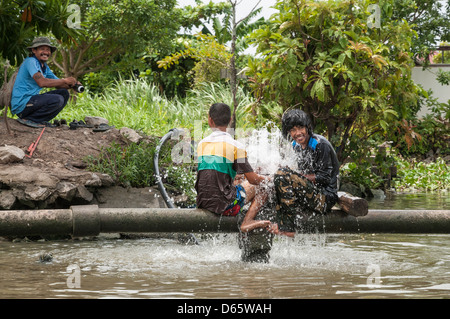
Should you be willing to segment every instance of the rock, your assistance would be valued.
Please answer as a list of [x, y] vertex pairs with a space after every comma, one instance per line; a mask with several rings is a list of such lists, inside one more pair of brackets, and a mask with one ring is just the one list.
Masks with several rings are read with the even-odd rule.
[[93, 116], [86, 116], [84, 120], [86, 124], [94, 126], [94, 127], [99, 125], [102, 124], [109, 124], [109, 121], [106, 119], [101, 117]]
[[15, 146], [12, 146], [6, 145], [1, 147], [0, 148], [0, 164], [5, 164], [17, 162], [22, 161], [25, 156], [25, 154], [23, 150]]
[[380, 189], [371, 189], [371, 193], [372, 193], [374, 199], [384, 199], [386, 197], [384, 191]]
[[101, 181], [101, 185], [105, 187], [112, 186], [114, 185], [114, 181], [112, 177], [111, 176], [107, 174], [99, 173], [98, 175]]
[[28, 166], [24, 165], [4, 165], [0, 167], [0, 183], [3, 183], [7, 185], [11, 188], [19, 187], [25, 185], [37, 185], [44, 186], [50, 188], [55, 188], [58, 182], [58, 178], [52, 176], [41, 169], [37, 167]]
[[38, 205], [40, 209], [43, 209], [48, 207], [55, 203], [56, 201], [59, 197], [58, 193], [55, 191], [44, 201], [39, 202]]
[[84, 161], [80, 160], [73, 160], [69, 161], [66, 165], [70, 166], [68, 167], [73, 167], [81, 169], [85, 169], [87, 166], [87, 165]]
[[102, 182], [99, 176], [95, 173], [91, 173], [91, 178], [89, 179], [85, 182], [85, 186], [92, 187], [100, 187], [102, 184]]
[[159, 191], [156, 186], [140, 188], [126, 188], [119, 186], [113, 186], [111, 187], [97, 188], [96, 197], [99, 207], [129, 208], [149, 208], [158, 207], [163, 208], [167, 207]]
[[177, 206], [182, 206], [187, 203], [189, 199], [187, 195], [185, 194], [180, 194], [182, 195], [178, 195], [174, 197], [174, 201]]
[[[87, 170], [87, 166], [85, 161], [87, 156], [97, 157], [103, 148], [115, 143], [125, 147], [128, 143], [117, 129], [109, 130], [107, 134], [94, 134], [91, 129], [83, 129], [69, 130], [67, 125], [46, 129], [32, 158], [25, 156], [26, 150], [32, 142], [36, 141], [41, 131], [24, 126], [15, 120], [8, 117], [9, 123], [14, 134], [8, 134], [4, 125], [0, 125], [0, 143], [1, 148], [0, 163], [0, 210], [11, 209], [65, 209], [72, 205], [91, 204], [98, 189], [112, 186], [116, 183], [109, 175]], [[85, 120], [88, 125], [94, 125], [108, 124], [108, 120], [100, 117], [86, 117]], [[148, 191], [140, 202], [149, 200]]]
[[75, 184], [67, 182], [62, 182], [58, 183], [56, 190], [60, 198], [70, 201], [73, 199], [77, 192], [77, 187]]
[[11, 190], [0, 190], [0, 209], [5, 209], [7, 210], [11, 208], [14, 204], [16, 200], [16, 198]]
[[16, 198], [19, 203], [29, 208], [34, 208], [36, 207], [35, 203], [27, 198], [25, 194], [25, 191], [21, 189], [16, 188], [14, 189], [13, 190], [13, 194]]
[[77, 197], [87, 202], [91, 202], [92, 201], [94, 197], [92, 193], [87, 190], [83, 185], [78, 185], [77, 190]]
[[125, 127], [119, 130], [119, 133], [128, 140], [134, 143], [139, 143], [142, 139], [142, 137], [135, 131], [129, 128]]
[[52, 190], [47, 187], [38, 186], [32, 185], [28, 185], [30, 186], [27, 186], [24, 192], [25, 196], [25, 199], [36, 202], [39, 201], [43, 201], [47, 199], [53, 192]]
[[346, 184], [342, 184], [340, 188], [340, 191], [349, 193], [350, 194], [357, 197], [361, 197], [362, 198], [364, 196], [362, 191], [360, 187], [356, 185], [348, 183], [344, 183]]

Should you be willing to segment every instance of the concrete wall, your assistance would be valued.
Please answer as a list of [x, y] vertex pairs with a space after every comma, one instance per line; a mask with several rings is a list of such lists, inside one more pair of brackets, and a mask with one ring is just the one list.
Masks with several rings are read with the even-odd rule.
[[[438, 99], [439, 102], [446, 103], [450, 100], [450, 85], [441, 85], [436, 79], [439, 69], [442, 69], [444, 71], [450, 71], [450, 65], [443, 65], [441, 66], [437, 65], [423, 70], [423, 67], [415, 67], [412, 71], [412, 78], [416, 83], [421, 85], [425, 90], [431, 89], [433, 92], [433, 96]], [[431, 111], [424, 107], [418, 112], [418, 117], [422, 117], [426, 114], [431, 113]]]

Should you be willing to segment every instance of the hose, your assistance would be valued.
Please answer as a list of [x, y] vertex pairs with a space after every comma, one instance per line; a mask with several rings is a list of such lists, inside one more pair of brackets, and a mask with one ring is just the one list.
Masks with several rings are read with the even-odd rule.
[[168, 195], [161, 178], [159, 170], [159, 154], [162, 147], [166, 142], [166, 141], [172, 137], [172, 134], [178, 129], [170, 129], [169, 132], [162, 137], [159, 144], [156, 148], [155, 154], [154, 157], [154, 166], [155, 176], [158, 187], [159, 190], [166, 204], [169, 208], [176, 208], [176, 207], [173, 202]]
[[[177, 208], [169, 196], [165, 188], [160, 175], [159, 168], [159, 154], [161, 149], [166, 142], [175, 134], [176, 137], [179, 133], [179, 129], [178, 131], [176, 128], [169, 130], [169, 132], [162, 137], [159, 144], [156, 148], [154, 158], [154, 168], [157, 185], [160, 192], [166, 204], [170, 208]], [[200, 244], [199, 242], [193, 233], [189, 233], [189, 239], [184, 238], [183, 240], [186, 242], [191, 242], [196, 245]]]

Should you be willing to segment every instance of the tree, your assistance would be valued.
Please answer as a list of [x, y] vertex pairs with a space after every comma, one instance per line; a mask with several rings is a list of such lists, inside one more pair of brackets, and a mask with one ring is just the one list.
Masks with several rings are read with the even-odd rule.
[[395, 20], [400, 20], [405, 19], [417, 33], [417, 36], [412, 39], [411, 47], [411, 51], [420, 56], [424, 57], [428, 56], [433, 49], [440, 41], [450, 41], [450, 18], [449, 14], [450, 8], [450, 1], [434, 0], [404, 0], [393, 2], [392, 13], [391, 17]]
[[[253, 31], [265, 24], [266, 22], [265, 18], [261, 17], [254, 21], [251, 20], [261, 13], [262, 8], [257, 9], [254, 9], [238, 23], [236, 23], [235, 29], [236, 35], [235, 50], [237, 55], [242, 54], [245, 50], [249, 48], [250, 43], [248, 36]], [[227, 10], [221, 20], [219, 17], [215, 17], [212, 22], [212, 31], [206, 27], [203, 32], [214, 34], [220, 44], [229, 44], [232, 40], [233, 28], [232, 23], [233, 19], [233, 11], [231, 6], [229, 11]], [[234, 14], [236, 14], [236, 9], [235, 7]]]
[[[187, 90], [197, 83], [206, 80], [217, 81], [220, 77], [220, 70], [229, 58], [225, 47], [216, 41], [207, 28], [207, 23], [213, 20], [216, 16], [224, 13], [229, 10], [229, 5], [225, 2], [203, 4], [198, 1], [196, 6], [186, 6], [181, 9], [176, 9], [182, 28], [176, 38], [172, 40], [173, 46], [169, 50], [157, 49], [148, 47], [143, 58], [145, 65], [145, 71], [140, 71], [140, 76], [148, 79], [153, 82], [158, 84], [162, 92], [171, 97], [176, 96], [184, 96]], [[192, 34], [193, 27], [201, 27], [202, 31], [197, 34]]]
[[217, 42], [215, 37], [212, 35], [207, 35], [200, 33], [196, 35], [196, 40], [186, 43], [187, 49], [177, 52], [158, 61], [158, 67], [166, 69], [179, 63], [181, 59], [188, 57], [196, 59], [195, 65], [192, 70], [194, 74], [194, 85], [205, 82], [218, 82], [220, 79], [220, 69], [227, 67], [231, 57], [231, 55], [225, 46]]
[[77, 30], [67, 26], [67, 20], [71, 14], [67, 9], [69, 4], [69, 0], [43, 0], [39, 1], [25, 0], [18, 0], [14, 1], [8, 0], [0, 0], [0, 55], [9, 60], [13, 64], [19, 65], [28, 54], [27, 48], [31, 43], [34, 37], [43, 34], [51, 33], [61, 42], [65, 43], [70, 42], [70, 37], [77, 35]]
[[82, 15], [81, 23], [82, 31], [79, 36], [74, 38], [74, 44], [70, 46], [62, 46], [57, 52], [54, 63], [65, 75], [77, 78], [85, 74], [98, 71], [109, 65], [113, 60], [122, 61], [129, 59], [133, 63], [134, 58], [145, 50], [147, 46], [160, 48], [169, 46], [180, 26], [175, 8], [176, 0], [127, 0], [119, 1], [97, 0], [78, 0]]
[[228, 0], [231, 6], [232, 10], [230, 27], [231, 39], [231, 57], [228, 68], [230, 75], [230, 86], [232, 91], [233, 103], [233, 110], [231, 122], [230, 127], [235, 129], [236, 123], [236, 113], [238, 105], [236, 98], [238, 83], [236, 64], [236, 59], [238, 53], [236, 49], [237, 35], [237, 31], [240, 25], [241, 25], [248, 21], [249, 18], [252, 13], [257, 7], [262, 0], [258, 0], [248, 16], [237, 21], [236, 10], [237, 10], [238, 0]]
[[[194, 80], [194, 85], [204, 81], [219, 81], [220, 69], [226, 70], [230, 80], [230, 85], [233, 96], [233, 117], [231, 126], [234, 128], [236, 120], [236, 109], [238, 104], [236, 100], [236, 93], [238, 85], [238, 79], [236, 63], [239, 54], [249, 47], [249, 41], [247, 37], [251, 31], [259, 27], [265, 23], [265, 19], [261, 18], [254, 22], [250, 22], [261, 10], [256, 8], [261, 1], [256, 1], [253, 8], [248, 15], [238, 21], [236, 19], [237, 1], [233, 0], [227, 0], [227, 2], [222, 2], [215, 4], [211, 2], [207, 5], [200, 4], [196, 7], [186, 6], [183, 21], [191, 21], [189, 25], [203, 26], [201, 33], [194, 35], [196, 39], [192, 39], [192, 35], [183, 35], [189, 40], [183, 41], [186, 48], [164, 58], [158, 61], [158, 67], [166, 69], [177, 64], [183, 59], [187, 57], [192, 57], [197, 60], [193, 72], [195, 73]], [[222, 19], [218, 19], [217, 15], [223, 13]], [[206, 23], [212, 21], [212, 29]], [[203, 17], [200, 19], [195, 19], [195, 17]], [[229, 48], [224, 46], [229, 44]]]
[[[225, 45], [225, 44], [229, 43], [230, 49], [230, 57], [227, 61], [227, 65], [224, 66], [229, 77], [233, 100], [233, 112], [230, 127], [234, 129], [236, 124], [236, 111], [239, 103], [237, 102], [236, 97], [238, 85], [238, 71], [236, 66], [236, 62], [240, 53], [250, 46], [247, 36], [250, 32], [265, 23], [265, 19], [261, 18], [251, 24], [251, 20], [261, 11], [257, 8], [261, 1], [262, 0], [255, 1], [254, 5], [250, 12], [244, 17], [237, 21], [237, 7], [240, 1], [236, 0], [227, 0], [228, 6], [224, 6], [224, 16], [221, 22], [217, 17], [213, 19], [213, 31], [218, 43]], [[213, 34], [204, 24], [203, 32]]]
[[[301, 108], [311, 115], [315, 123], [316, 131], [327, 133], [329, 139], [337, 149], [338, 158], [342, 163], [354, 149], [361, 149], [362, 141], [375, 134], [385, 132], [393, 120], [418, 109], [418, 96], [420, 89], [411, 81], [412, 55], [409, 50], [411, 41], [415, 34], [407, 22], [392, 20], [393, 1], [385, 1], [381, 7], [375, 1], [363, 0], [323, 1], [298, 0], [277, 1], [276, 8], [280, 11], [272, 17], [270, 25], [253, 32], [252, 38], [264, 61], [253, 60], [249, 65], [249, 73], [255, 91], [266, 101], [277, 101], [284, 109], [293, 108]], [[375, 26], [380, 22], [380, 28]]]
[[[189, 32], [195, 27], [196, 28], [202, 27], [201, 32], [205, 34], [211, 33], [208, 28], [207, 24], [214, 20], [216, 16], [228, 12], [230, 7], [228, 2], [223, 2], [213, 3], [211, 0], [208, 4], [203, 4], [200, 0], [196, 0], [196, 6], [191, 6], [189, 5], [182, 8], [179, 13], [182, 17], [180, 22], [182, 27]], [[191, 37], [187, 34], [184, 34], [185, 37]]]

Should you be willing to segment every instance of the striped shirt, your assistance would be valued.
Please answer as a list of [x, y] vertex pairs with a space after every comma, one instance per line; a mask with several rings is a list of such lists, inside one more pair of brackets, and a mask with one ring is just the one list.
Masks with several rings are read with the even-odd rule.
[[195, 186], [197, 193], [197, 207], [209, 210], [218, 214], [222, 214], [227, 206], [236, 198], [236, 189], [232, 183], [237, 173], [238, 175], [254, 171], [248, 161], [246, 150], [243, 144], [233, 139], [229, 133], [217, 130], [198, 143], [197, 151], [198, 167], [197, 180]]

